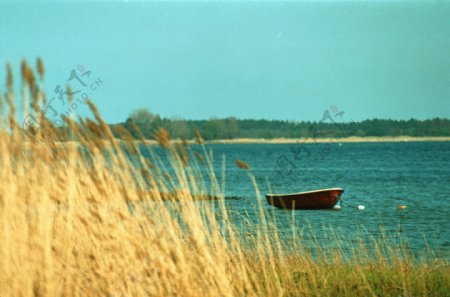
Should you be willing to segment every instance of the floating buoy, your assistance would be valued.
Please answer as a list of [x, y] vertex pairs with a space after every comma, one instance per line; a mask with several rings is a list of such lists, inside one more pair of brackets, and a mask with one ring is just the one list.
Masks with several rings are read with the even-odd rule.
[[365, 206], [363, 205], [358, 205], [357, 208], [359, 210], [364, 210], [365, 208]]
[[407, 206], [405, 205], [398, 205], [397, 208], [399, 210], [403, 210], [407, 209]]
[[334, 207], [333, 205], [333, 210], [341, 210], [341, 206], [339, 205], [335, 205]]

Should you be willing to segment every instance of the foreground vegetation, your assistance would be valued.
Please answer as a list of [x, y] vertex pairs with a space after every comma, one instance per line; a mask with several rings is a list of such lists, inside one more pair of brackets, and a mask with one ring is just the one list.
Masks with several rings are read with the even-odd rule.
[[[260, 204], [260, 224], [247, 227], [250, 232], [245, 239], [228, 218], [224, 200], [196, 203], [193, 198], [206, 193], [205, 180], [212, 185], [207, 191], [215, 197], [223, 197], [223, 186], [218, 181], [212, 162], [211, 154], [203, 145], [201, 151], [195, 151], [186, 144], [173, 144], [166, 130], [157, 130], [156, 139], [165, 150], [169, 164], [151, 152], [151, 158], [143, 158], [141, 151], [145, 144], [138, 146], [126, 129], [119, 128], [114, 132], [122, 138], [119, 143], [92, 103], [87, 101], [93, 113], [93, 119], [64, 118], [65, 129], [58, 129], [43, 117], [40, 109], [45, 97], [31, 68], [22, 63], [22, 101], [31, 103], [31, 111], [40, 121], [40, 129], [21, 130], [16, 120], [15, 99], [12, 73], [9, 67], [5, 93], [0, 99], [5, 109], [3, 113], [0, 146], [0, 296], [446, 296], [450, 290], [450, 273], [448, 260], [430, 255], [420, 261], [403, 248], [395, 248], [378, 241], [358, 245], [348, 253], [338, 247], [328, 251], [319, 246], [311, 248], [300, 239], [283, 242], [267, 220], [268, 214]], [[248, 172], [249, 180], [255, 187], [255, 197], [260, 195], [250, 168], [244, 161], [236, 161], [237, 166]], [[57, 140], [69, 137], [63, 133], [70, 133], [70, 138], [77, 141], [60, 145]], [[44, 74], [42, 62], [38, 62], [38, 73], [41, 80]], [[197, 132], [195, 140], [202, 145], [203, 138]]]

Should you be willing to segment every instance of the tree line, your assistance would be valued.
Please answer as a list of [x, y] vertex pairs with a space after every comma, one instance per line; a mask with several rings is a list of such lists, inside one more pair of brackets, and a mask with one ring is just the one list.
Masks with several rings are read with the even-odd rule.
[[199, 132], [205, 140], [248, 138], [263, 138], [267, 139], [276, 138], [338, 138], [354, 136], [362, 137], [377, 136], [450, 136], [450, 119], [435, 118], [426, 120], [418, 120], [414, 119], [406, 120], [373, 119], [356, 122], [292, 121], [282, 120], [248, 119], [238, 119], [233, 117], [221, 118], [211, 118], [207, 120], [190, 120], [178, 118], [163, 118], [145, 109], [140, 109], [131, 113], [125, 122], [111, 125], [114, 132], [119, 125], [129, 131], [133, 136], [138, 137], [138, 130], [146, 138], [153, 138], [156, 131], [163, 127], [169, 132], [172, 138], [191, 139], [195, 137], [195, 131]]

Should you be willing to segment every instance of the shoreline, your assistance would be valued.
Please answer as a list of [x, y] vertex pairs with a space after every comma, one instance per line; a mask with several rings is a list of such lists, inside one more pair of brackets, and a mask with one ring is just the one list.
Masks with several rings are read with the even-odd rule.
[[[353, 137], [335, 138], [318, 138], [314, 139], [308, 138], [275, 138], [271, 139], [257, 138], [241, 138], [231, 139], [209, 140], [204, 140], [204, 144], [290, 144], [303, 143], [307, 144], [320, 143], [364, 143], [387, 142], [450, 142], [450, 137], [422, 137], [400, 136], [362, 137], [359, 137], [351, 136]], [[196, 144], [196, 140], [191, 140], [183, 141], [179, 139], [172, 139], [171, 142], [176, 143], [180, 143]], [[57, 141], [56, 145], [79, 145], [79, 142], [75, 141], [61, 142]], [[153, 139], [147, 139], [143, 142], [148, 145], [158, 145], [157, 141]], [[137, 144], [143, 143], [139, 140], [132, 141]], [[119, 139], [115, 139], [120, 143], [125, 142]]]
[[353, 137], [337, 138], [318, 138], [314, 139], [308, 138], [277, 138], [271, 139], [249, 138], [228, 139], [218, 140], [210, 140], [205, 142], [209, 144], [279, 144], [302, 143], [357, 143], [380, 142], [445, 142], [450, 141], [450, 137], [423, 137], [401, 136], [392, 136], [370, 137], [359, 137], [351, 136]]

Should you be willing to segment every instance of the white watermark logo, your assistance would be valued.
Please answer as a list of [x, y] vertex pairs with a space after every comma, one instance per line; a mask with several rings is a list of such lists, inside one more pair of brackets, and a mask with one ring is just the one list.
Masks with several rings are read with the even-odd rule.
[[[52, 98], [49, 101], [42, 109], [43, 116], [52, 121], [57, 127], [62, 125], [64, 116], [70, 117], [81, 105], [86, 104], [86, 100], [103, 85], [103, 81], [99, 78], [94, 76], [91, 70], [85, 68], [83, 65], [79, 64], [69, 72], [68, 77], [63, 84], [59, 84], [55, 86]], [[42, 129], [42, 125], [36, 117], [31, 114], [26, 114], [23, 121], [22, 129], [26, 131]], [[65, 85], [69, 85], [74, 88], [71, 92], [71, 94], [68, 93], [68, 89], [63, 86]], [[74, 100], [68, 100], [71, 95]]]
[[[330, 154], [332, 149], [331, 145], [325, 145], [319, 150], [311, 145], [318, 144], [320, 138], [327, 138], [327, 142], [336, 142], [338, 134], [338, 129], [342, 122], [345, 112], [341, 110], [335, 105], [331, 105], [329, 108], [324, 110], [321, 120], [317, 123], [314, 123], [308, 126], [306, 137], [297, 141], [294, 146], [290, 146], [290, 154], [283, 154], [278, 157], [275, 162], [275, 171], [279, 176], [293, 180], [297, 180], [298, 178], [300, 166], [302, 161], [311, 160], [318, 163], [324, 156]], [[350, 124], [354, 124], [353, 120]], [[321, 124], [329, 124], [327, 125], [319, 125]], [[326, 126], [326, 128], [319, 128]]]

